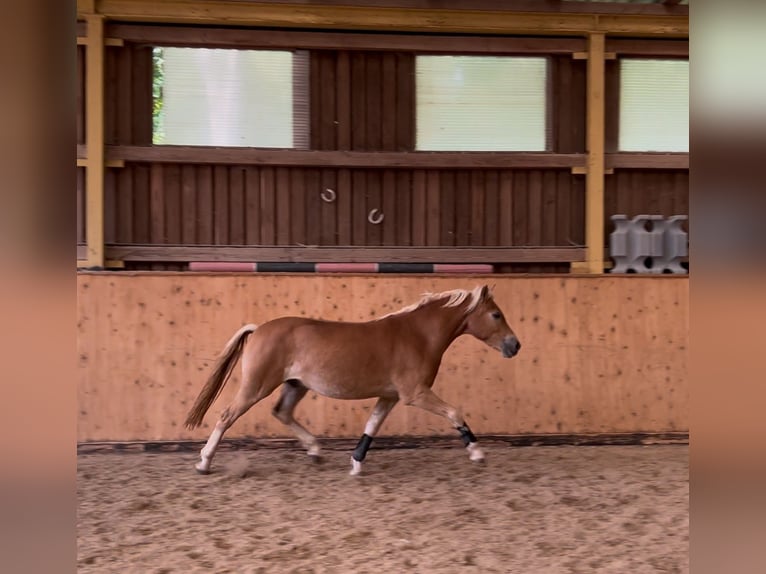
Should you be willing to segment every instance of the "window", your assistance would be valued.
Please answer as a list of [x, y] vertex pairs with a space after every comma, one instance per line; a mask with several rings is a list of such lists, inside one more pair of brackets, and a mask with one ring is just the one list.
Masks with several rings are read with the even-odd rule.
[[537, 57], [421, 56], [416, 58], [416, 149], [437, 151], [546, 151], [546, 102], [547, 58]]
[[635, 59], [625, 59], [620, 62], [619, 143], [619, 151], [646, 151], [689, 152], [689, 60]]
[[273, 148], [306, 148], [308, 144], [308, 60], [306, 52], [186, 48], [154, 48], [154, 125], [153, 140], [155, 144], [257, 147]]

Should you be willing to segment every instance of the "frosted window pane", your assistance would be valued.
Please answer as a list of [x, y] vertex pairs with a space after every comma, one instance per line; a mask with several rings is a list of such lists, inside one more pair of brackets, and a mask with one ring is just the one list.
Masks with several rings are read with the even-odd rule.
[[[155, 127], [155, 143], [179, 145], [232, 146], [282, 148], [303, 147], [299, 144], [305, 140], [305, 118], [301, 121], [302, 107], [296, 104], [293, 97], [307, 99], [304, 94], [293, 94], [294, 71], [305, 74], [307, 67], [295, 66], [293, 52], [186, 48], [162, 48], [161, 118]], [[293, 132], [297, 120], [299, 134]]]
[[495, 151], [546, 151], [546, 86], [547, 60], [543, 58], [482, 57], [468, 56], [418, 56], [416, 62], [416, 149], [422, 150]]
[[689, 62], [684, 60], [641, 60], [627, 59], [620, 62], [620, 102], [619, 151], [650, 151], [689, 152]]

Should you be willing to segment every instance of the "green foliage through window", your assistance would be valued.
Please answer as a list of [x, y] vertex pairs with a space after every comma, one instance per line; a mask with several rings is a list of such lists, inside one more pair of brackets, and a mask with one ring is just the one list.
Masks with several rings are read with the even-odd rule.
[[152, 112], [153, 122], [153, 144], [161, 144], [164, 140], [163, 111], [164, 57], [164, 52], [162, 48], [153, 48], [153, 108]]

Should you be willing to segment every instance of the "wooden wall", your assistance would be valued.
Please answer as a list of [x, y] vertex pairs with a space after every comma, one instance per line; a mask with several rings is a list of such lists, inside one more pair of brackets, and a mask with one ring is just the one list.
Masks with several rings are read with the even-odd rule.
[[[434, 389], [444, 398], [463, 409], [476, 434], [643, 432], [688, 431], [688, 277], [646, 277], [508, 276], [485, 278], [495, 284], [496, 299], [523, 343], [521, 355], [509, 361], [469, 336], [458, 339], [446, 354]], [[482, 279], [410, 276], [285, 276], [113, 273], [78, 274], [79, 441], [205, 439], [215, 418], [236, 389], [239, 369], [207, 416], [204, 428], [191, 432], [181, 427], [187, 411], [198, 393], [218, 352], [235, 330], [248, 321], [259, 323], [287, 314], [346, 320], [366, 320], [416, 301], [422, 292], [474, 286]], [[360, 434], [374, 401], [344, 402], [308, 395], [296, 414], [318, 436], [355, 437]], [[410, 407], [397, 406], [383, 428], [382, 435], [442, 435], [452, 433], [448, 422]], [[250, 410], [226, 436], [275, 437], [291, 436], [269, 413], [276, 394]]]

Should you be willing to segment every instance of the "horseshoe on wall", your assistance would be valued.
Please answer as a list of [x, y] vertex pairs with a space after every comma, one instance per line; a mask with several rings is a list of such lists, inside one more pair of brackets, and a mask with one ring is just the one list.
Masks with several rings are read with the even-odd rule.
[[332, 188], [327, 188], [320, 193], [321, 199], [327, 203], [331, 203], [335, 201], [337, 196], [336, 192]]
[[[372, 224], [377, 225], [381, 223], [384, 219], [384, 213], [380, 212], [379, 208], [373, 208], [368, 215], [368, 221]], [[380, 215], [376, 217], [376, 214]]]

